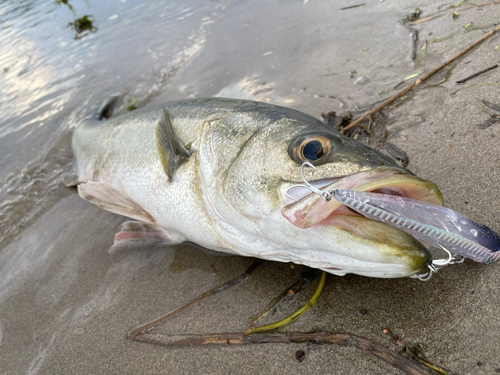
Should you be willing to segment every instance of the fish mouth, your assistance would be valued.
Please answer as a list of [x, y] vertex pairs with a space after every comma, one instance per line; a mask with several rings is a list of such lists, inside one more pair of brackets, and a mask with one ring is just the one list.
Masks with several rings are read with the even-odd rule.
[[[365, 253], [359, 254], [354, 251], [350, 254], [342, 254], [362, 261], [366, 260], [392, 264], [407, 264], [407, 275], [427, 272], [427, 267], [431, 260], [431, 256], [429, 250], [412, 236], [401, 230], [384, 223], [366, 218], [334, 199], [326, 201], [317, 194], [311, 192], [304, 188], [295, 191], [291, 191], [290, 195], [298, 200], [283, 207], [281, 211], [283, 217], [297, 227], [302, 229], [313, 228], [320, 229], [338, 236], [342, 231], [345, 238], [370, 246], [373, 250], [372, 254]], [[373, 170], [361, 172], [340, 178], [310, 181], [312, 185], [327, 193], [335, 189], [364, 191], [412, 198], [439, 205], [443, 204], [442, 194], [435, 183], [403, 172], [399, 169], [394, 169], [387, 167], [380, 167]], [[334, 271], [338, 267], [332, 266], [324, 269]]]

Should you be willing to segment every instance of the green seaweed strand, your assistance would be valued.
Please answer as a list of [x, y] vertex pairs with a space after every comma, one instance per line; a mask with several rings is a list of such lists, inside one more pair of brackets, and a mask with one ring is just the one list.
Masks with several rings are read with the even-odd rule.
[[275, 330], [283, 326], [291, 323], [297, 319], [310, 309], [317, 301], [321, 295], [325, 284], [326, 277], [326, 273], [327, 272], [323, 271], [318, 285], [314, 293], [304, 306], [291, 315], [280, 321], [267, 325], [259, 327], [249, 328], [243, 332], [246, 336], [254, 333], [270, 331]]

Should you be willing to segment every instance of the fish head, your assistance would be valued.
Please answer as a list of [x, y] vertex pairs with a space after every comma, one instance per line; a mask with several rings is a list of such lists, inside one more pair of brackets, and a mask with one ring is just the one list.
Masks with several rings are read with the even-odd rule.
[[[442, 195], [437, 186], [430, 181], [418, 178], [406, 169], [399, 166], [390, 158], [371, 148], [348, 138], [318, 120], [304, 114], [292, 111], [278, 117], [275, 113], [266, 117], [261, 113], [252, 121], [262, 123], [239, 142], [240, 146], [214, 179], [211, 202], [216, 206], [217, 215], [244, 234], [246, 243], [255, 246], [254, 253], [250, 249], [246, 255], [306, 265], [340, 275], [351, 273], [374, 277], [402, 277], [425, 272], [432, 258], [427, 248], [410, 235], [389, 225], [365, 218], [334, 200], [326, 202], [318, 195], [303, 187], [293, 187], [302, 184], [301, 165], [308, 160], [316, 169], [304, 168], [304, 177], [311, 184], [326, 191], [330, 189], [356, 189], [410, 197], [442, 205]], [[237, 122], [249, 123], [239, 118]], [[210, 152], [217, 154], [213, 146]]]

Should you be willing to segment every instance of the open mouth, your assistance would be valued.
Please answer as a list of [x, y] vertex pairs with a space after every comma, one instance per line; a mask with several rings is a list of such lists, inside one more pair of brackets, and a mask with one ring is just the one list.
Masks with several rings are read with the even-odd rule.
[[[418, 241], [414, 237], [403, 231], [387, 224], [364, 217], [334, 199], [326, 201], [319, 195], [311, 192], [305, 188], [293, 188], [289, 195], [298, 200], [288, 204], [282, 208], [282, 215], [294, 225], [302, 229], [313, 228], [339, 236], [339, 231], [345, 233], [342, 237], [352, 244], [353, 240], [360, 245], [352, 246], [332, 248], [332, 251], [352, 258], [353, 262], [349, 267], [351, 272], [368, 275], [373, 275], [367, 271], [355, 271], [351, 268], [356, 266], [355, 258], [360, 262], [383, 263], [387, 264], [389, 269], [397, 264], [406, 264], [407, 275], [426, 272], [427, 266], [431, 260], [431, 256], [428, 250]], [[365, 171], [337, 179], [311, 181], [311, 184], [322, 191], [329, 192], [335, 189], [365, 191], [390, 195], [401, 196], [439, 205], [443, 204], [442, 195], [438, 187], [433, 182], [408, 174], [404, 174], [399, 170], [386, 167], [380, 167], [370, 171]], [[333, 264], [324, 268], [330, 272], [346, 270], [345, 266], [338, 266]], [[385, 275], [381, 277], [393, 277]]]
[[[334, 189], [365, 191], [377, 193], [407, 197], [439, 205], [443, 204], [442, 194], [437, 186], [432, 182], [412, 175], [401, 173], [401, 171], [384, 167], [380, 167], [373, 170], [360, 172], [352, 175], [340, 178], [312, 181], [311, 184], [325, 192], [329, 192]], [[282, 215], [294, 225], [304, 229], [316, 225], [328, 224], [335, 216], [344, 215], [360, 216], [360, 215], [334, 199], [327, 202], [318, 195], [304, 188], [297, 187], [295, 193], [292, 188], [291, 194], [297, 201], [282, 208]]]

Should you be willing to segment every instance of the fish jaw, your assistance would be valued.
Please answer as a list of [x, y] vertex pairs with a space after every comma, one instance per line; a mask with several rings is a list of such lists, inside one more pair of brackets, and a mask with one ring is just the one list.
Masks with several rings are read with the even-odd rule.
[[[387, 224], [367, 219], [361, 216], [347, 215], [336, 215], [332, 222], [326, 222], [304, 229], [299, 228], [288, 223], [278, 209], [259, 223], [259, 238], [265, 239], [257, 246], [253, 245], [253, 256], [257, 256], [265, 259], [306, 265], [315, 268], [340, 276], [350, 273], [369, 277], [384, 278], [399, 278], [427, 272], [427, 266], [432, 259], [428, 249], [410, 235]], [[266, 248], [266, 244], [273, 244], [273, 248]]]
[[[352, 211], [334, 199], [328, 202], [312, 192], [295, 203], [288, 204], [281, 211], [282, 216], [295, 226], [308, 233], [310, 238], [315, 237], [318, 231], [322, 232], [324, 238], [331, 243], [331, 248], [326, 250], [349, 258], [351, 262], [342, 262], [326, 267], [317, 267], [332, 273], [340, 274], [351, 273], [374, 277], [401, 277], [426, 272], [428, 265], [431, 261], [431, 255], [427, 248], [412, 236], [392, 226], [366, 218]], [[379, 192], [403, 196], [442, 205], [442, 196], [438, 187], [433, 183], [408, 174], [402, 174], [400, 170], [383, 167], [374, 170], [362, 172], [336, 180], [320, 190], [329, 192], [333, 189], [348, 189]], [[311, 243], [311, 247], [319, 245]]]
[[387, 224], [368, 219], [362, 216], [346, 215], [334, 215], [321, 223], [318, 227], [327, 232], [331, 231], [340, 238], [347, 238], [352, 244], [349, 255], [358, 261], [369, 262], [364, 266], [352, 264], [350, 270], [354, 273], [375, 277], [404, 277], [427, 272], [432, 259], [430, 252], [426, 247], [412, 236]]
[[[401, 170], [384, 167], [380, 167], [373, 170], [358, 173], [339, 179], [335, 179], [331, 184], [324, 186], [321, 190], [327, 192], [337, 189], [362, 191], [381, 192], [387, 194], [398, 195], [416, 199], [439, 205], [443, 205], [443, 200], [442, 195], [438, 187], [433, 182], [419, 178], [415, 176], [401, 173]], [[326, 219], [333, 214], [339, 214], [353, 211], [345, 210], [346, 207], [334, 199], [327, 201], [324, 200], [318, 195], [311, 193], [296, 202], [286, 205], [282, 210], [282, 215], [294, 225], [304, 229], [317, 224]]]

